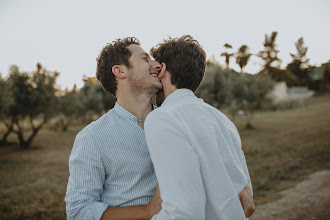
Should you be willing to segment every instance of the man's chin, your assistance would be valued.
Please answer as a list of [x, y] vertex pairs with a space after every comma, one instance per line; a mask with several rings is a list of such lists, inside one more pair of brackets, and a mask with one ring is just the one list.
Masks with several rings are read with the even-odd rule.
[[161, 82], [157, 85], [159, 90], [162, 90], [163, 88], [163, 83]]

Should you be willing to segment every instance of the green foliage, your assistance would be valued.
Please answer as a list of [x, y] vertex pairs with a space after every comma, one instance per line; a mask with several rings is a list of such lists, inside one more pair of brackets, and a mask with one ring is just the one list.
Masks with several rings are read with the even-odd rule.
[[76, 121], [80, 120], [89, 122], [93, 120], [99, 116], [113, 107], [117, 99], [111, 94], [104, 91], [97, 79], [94, 77], [86, 77], [82, 80], [84, 81], [84, 85], [79, 91], [75, 85], [71, 91], [65, 90], [62, 95], [57, 98], [57, 114], [56, 123], [58, 124], [62, 131], [66, 131], [71, 124]]
[[[30, 145], [33, 139], [40, 129], [49, 119], [55, 115], [55, 94], [56, 90], [55, 86], [57, 77], [58, 77], [59, 73], [52, 71], [45, 70], [38, 62], [37, 66], [37, 70], [31, 73], [21, 72], [18, 67], [14, 65], [10, 67], [9, 74], [7, 81], [10, 91], [11, 103], [7, 103], [6, 105], [8, 109], [6, 116], [6, 120], [9, 120], [14, 126], [12, 131], [16, 133], [22, 148], [28, 148]], [[29, 134], [27, 138], [25, 137], [26, 133], [26, 124], [29, 124], [33, 134]]]
[[204, 101], [217, 108], [230, 109], [231, 114], [235, 117], [238, 113], [238, 112], [243, 110], [248, 119], [248, 123], [251, 127], [251, 119], [252, 121], [254, 111], [262, 110], [265, 106], [270, 104], [270, 100], [268, 97], [268, 93], [273, 89], [274, 83], [270, 77], [261, 75], [240, 74], [232, 70], [227, 69], [223, 70], [219, 65], [209, 64], [206, 69], [205, 76], [200, 86], [196, 92], [196, 95], [204, 99]]
[[272, 78], [275, 81], [279, 82], [284, 81], [286, 82], [288, 86], [292, 86], [296, 85], [297, 77], [291, 73], [292, 72], [288, 70], [284, 70], [276, 67], [272, 67], [270, 66], [267, 71], [268, 72], [264, 71], [259, 72], [259, 75], [268, 76]]
[[[281, 60], [278, 57], [278, 53], [276, 41], [277, 36], [277, 32], [275, 31], [269, 35], [265, 34], [265, 39], [263, 43], [264, 49], [257, 54], [257, 56], [261, 58], [263, 61], [263, 65], [262, 70], [258, 73], [261, 75], [269, 76], [270, 77], [275, 81], [285, 81], [289, 87], [290, 86], [296, 85], [297, 79], [297, 75], [293, 74], [290, 68], [283, 70], [279, 68]], [[292, 57], [300, 58], [304, 55], [304, 50], [301, 46], [301, 39], [299, 42], [299, 51], [297, 55], [295, 55], [291, 54]], [[306, 48], [305, 53], [307, 50]]]
[[81, 111], [81, 116], [86, 118], [87, 120], [91, 121], [95, 115], [99, 115], [103, 113], [113, 107], [116, 101], [116, 98], [112, 95], [104, 91], [97, 79], [94, 77], [86, 77], [82, 80], [84, 81], [84, 86], [80, 89], [79, 94], [79, 98], [82, 110], [84, 111]]
[[83, 110], [81, 105], [79, 101], [78, 90], [75, 84], [73, 88], [70, 92], [67, 88], [64, 92], [64, 95], [57, 97], [57, 122], [62, 131], [67, 131], [68, 128], [76, 119], [77, 121], [80, 115]]
[[271, 78], [267, 76], [245, 74], [247, 75], [238, 76], [233, 83], [232, 89], [233, 99], [231, 107], [232, 111], [231, 110], [232, 114], [238, 113], [238, 111], [243, 111], [246, 117], [247, 121], [246, 128], [252, 128], [251, 122], [254, 116], [254, 112], [258, 110], [262, 110], [265, 106], [272, 102], [271, 101], [268, 95], [271, 90], [273, 89], [274, 83]]
[[8, 80], [4, 79], [0, 74], [0, 92], [1, 90], [0, 97], [0, 121], [5, 125], [5, 129], [3, 134], [1, 134], [0, 145], [6, 144], [8, 135], [12, 132], [13, 128], [13, 123], [9, 116], [9, 106], [11, 106], [13, 102], [13, 100], [11, 94], [10, 86], [8, 82]]
[[325, 64], [324, 63], [324, 67], [322, 75], [321, 90], [323, 92], [325, 92], [330, 91], [330, 62], [329, 62]]
[[10, 106], [13, 101], [10, 95], [10, 89], [8, 81], [6, 80], [0, 75], [0, 92], [1, 90], [0, 97], [0, 118], [2, 119], [6, 118], [6, 116], [9, 110], [8, 106]]
[[296, 78], [294, 84], [298, 86], [307, 86], [310, 84], [311, 80], [308, 73], [309, 73], [309, 66], [308, 64], [309, 60], [306, 56], [306, 54], [308, 49], [305, 45], [304, 47], [304, 42], [303, 38], [299, 38], [295, 44], [297, 52], [296, 54], [290, 54], [293, 59], [291, 63], [288, 64], [286, 70], [291, 72]]
[[304, 68], [308, 68], [308, 64], [309, 60], [306, 55], [308, 50], [308, 47], [304, 46], [304, 41], [302, 37], [298, 39], [296, 43], [295, 41], [295, 45], [297, 52], [298, 53], [294, 54], [290, 53], [291, 56], [293, 60], [295, 60], [299, 61], [300, 65], [299, 67], [303, 69]]
[[213, 64], [209, 64], [206, 69], [205, 75], [203, 80], [200, 86], [196, 91], [196, 95], [203, 98], [206, 102], [217, 108], [222, 108], [230, 106], [231, 96], [231, 87], [232, 79], [237, 73], [233, 70], [227, 70], [229, 69], [224, 70], [219, 66]]

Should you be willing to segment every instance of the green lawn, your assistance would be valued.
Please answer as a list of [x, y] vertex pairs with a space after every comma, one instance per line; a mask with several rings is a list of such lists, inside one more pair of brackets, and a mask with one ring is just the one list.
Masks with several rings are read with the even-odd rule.
[[244, 121], [240, 120], [235, 122], [240, 132], [244, 150], [248, 165], [253, 185], [255, 196], [255, 200], [257, 204], [269, 201], [279, 196], [278, 191], [292, 186], [306, 177], [310, 173], [328, 166], [330, 161], [330, 97], [316, 97], [306, 102], [304, 106], [291, 110], [272, 112], [268, 112], [256, 114], [253, 124], [257, 129], [249, 130], [244, 129]]
[[[279, 197], [278, 191], [292, 186], [303, 179], [310, 173], [329, 165], [330, 157], [330, 96], [314, 97], [303, 106], [292, 110], [259, 113], [255, 115], [253, 124], [257, 129], [249, 130], [244, 129], [244, 122], [242, 118], [238, 118], [234, 121], [240, 132], [247, 161], [254, 189], [255, 199], [257, 204], [269, 201]], [[15, 145], [0, 147], [0, 219], [65, 219], [65, 207], [64, 198], [68, 175], [68, 160], [75, 135], [83, 126], [75, 126], [66, 133], [58, 133], [45, 129], [41, 130], [33, 143], [33, 147], [28, 150], [21, 150]], [[14, 136], [10, 136], [10, 141], [16, 141]]]

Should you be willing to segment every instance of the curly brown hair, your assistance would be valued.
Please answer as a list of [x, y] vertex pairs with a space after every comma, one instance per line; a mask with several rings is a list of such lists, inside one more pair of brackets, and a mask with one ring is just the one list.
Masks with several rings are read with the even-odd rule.
[[159, 44], [154, 47], [150, 49], [150, 54], [160, 63], [165, 62], [167, 69], [171, 74], [171, 83], [178, 88], [187, 88], [195, 92], [203, 78], [205, 70], [206, 64], [206, 54], [204, 50], [197, 40], [193, 39], [193, 37], [189, 35], [184, 35], [179, 38], [174, 38], [164, 39], [164, 42]]
[[126, 67], [131, 68], [131, 63], [128, 61], [131, 55], [131, 51], [127, 47], [132, 44], [141, 45], [138, 39], [134, 37], [127, 37], [126, 38], [114, 40], [112, 43], [108, 43], [102, 50], [97, 59], [97, 64], [96, 77], [100, 82], [104, 90], [115, 95], [117, 88], [117, 82], [115, 76], [112, 72], [112, 67], [115, 65], [119, 65], [124, 64]]

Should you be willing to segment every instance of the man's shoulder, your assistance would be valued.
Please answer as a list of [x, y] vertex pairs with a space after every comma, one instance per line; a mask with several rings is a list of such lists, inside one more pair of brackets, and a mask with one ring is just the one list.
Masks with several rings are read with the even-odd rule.
[[114, 123], [115, 119], [114, 115], [113, 117], [114, 112], [110, 111], [109, 111], [98, 119], [92, 122], [79, 131], [75, 138], [73, 149], [75, 149], [75, 151], [83, 151], [87, 150], [90, 151], [97, 148], [94, 147], [100, 146], [99, 141], [100, 133], [103, 133], [112, 128], [116, 127]]
[[163, 114], [165, 113], [166, 114], [162, 109], [161, 107], [158, 107], [156, 108], [148, 114], [145, 120], [145, 123], [147, 123], [151, 121], [152, 120], [154, 120], [160, 118], [162, 115]]
[[85, 136], [101, 130], [108, 129], [112, 127], [116, 128], [115, 127], [116, 119], [115, 121], [116, 116], [114, 112], [115, 111], [110, 110], [110, 111], [106, 113], [96, 120], [91, 122], [80, 131], [77, 136]]

